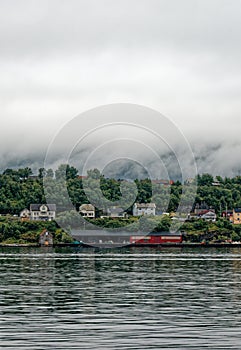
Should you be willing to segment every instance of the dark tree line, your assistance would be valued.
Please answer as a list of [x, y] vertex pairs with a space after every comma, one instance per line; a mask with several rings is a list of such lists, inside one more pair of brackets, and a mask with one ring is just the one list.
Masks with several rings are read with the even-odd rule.
[[[88, 203], [90, 198], [94, 198], [98, 204], [101, 201], [102, 206], [105, 207], [105, 201], [110, 201], [125, 206], [124, 199], [132, 203], [133, 186], [122, 180], [105, 178], [97, 169], [89, 170], [87, 176], [84, 178], [78, 175], [78, 170], [72, 166], [60, 165], [57, 170], [40, 168], [37, 176], [33, 176], [31, 168], [11, 169], [6, 169], [0, 176], [0, 214], [13, 214], [18, 215], [23, 208], [28, 207], [32, 203], [46, 203], [46, 198], [51, 198], [53, 202], [58, 204], [58, 210], [62, 211], [66, 199], [65, 184], [67, 184], [68, 195], [74, 207], [78, 208], [82, 203]], [[212, 175], [208, 174], [197, 175], [197, 194], [193, 205], [205, 203], [214, 209], [218, 213], [234, 207], [241, 207], [241, 176], [237, 176], [232, 178], [218, 176], [214, 179]], [[150, 179], [137, 180], [137, 178], [134, 182], [136, 190], [136, 194], [135, 201], [143, 203], [152, 201], [156, 203], [157, 207], [157, 211], [176, 211], [182, 194], [182, 185], [179, 181], [175, 182], [170, 186], [166, 186], [158, 184], [152, 184]], [[127, 212], [131, 213], [132, 207], [131, 205], [127, 208]], [[185, 195], [188, 197], [188, 190]], [[44, 186], [42, 184], [47, 179]]]

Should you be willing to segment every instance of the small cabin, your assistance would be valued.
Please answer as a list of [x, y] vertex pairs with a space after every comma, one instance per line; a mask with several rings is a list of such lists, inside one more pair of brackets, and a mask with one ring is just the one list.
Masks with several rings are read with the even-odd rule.
[[44, 230], [40, 235], [39, 240], [39, 244], [42, 246], [48, 246], [53, 245], [53, 235], [46, 230]]

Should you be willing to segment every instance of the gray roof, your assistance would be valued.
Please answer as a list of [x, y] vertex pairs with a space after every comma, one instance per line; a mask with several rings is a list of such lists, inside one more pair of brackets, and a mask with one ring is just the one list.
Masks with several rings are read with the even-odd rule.
[[56, 205], [54, 204], [45, 204], [41, 203], [43, 204], [30, 204], [30, 210], [33, 211], [39, 211], [41, 206], [43, 205], [47, 205], [46, 206], [48, 209], [48, 211], [56, 211]]
[[216, 216], [216, 213], [214, 211], [210, 210], [202, 214], [200, 215], [202, 216]]
[[80, 211], [84, 210], [87, 211], [94, 211], [95, 209], [95, 207], [91, 204], [82, 204], [79, 208]]
[[156, 207], [155, 203], [135, 203], [136, 207], [141, 209], [142, 208], [156, 208]]
[[183, 234], [179, 231], [174, 232], [166, 231], [161, 231], [157, 232], [151, 232], [147, 235], [150, 236], [150, 235], [155, 236], [160, 236], [158, 235], [167, 236], [180, 236]]

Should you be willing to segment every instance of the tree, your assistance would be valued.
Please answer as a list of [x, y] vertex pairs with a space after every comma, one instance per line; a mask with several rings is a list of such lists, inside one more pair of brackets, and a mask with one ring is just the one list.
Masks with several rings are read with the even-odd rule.
[[75, 179], [76, 178], [78, 174], [78, 170], [75, 167], [67, 165], [66, 168], [66, 178], [67, 180], [71, 179]]
[[46, 176], [46, 172], [45, 168], [40, 168], [39, 171], [38, 177], [41, 179]]
[[212, 185], [212, 184], [214, 181], [213, 176], [207, 173], [203, 173], [205, 174], [199, 175], [197, 177], [197, 182], [198, 186], [203, 186], [207, 185], [208, 186]]
[[66, 180], [66, 174], [67, 164], [63, 164], [59, 165], [59, 166], [57, 170], [55, 170], [55, 179], [58, 180]]
[[54, 177], [54, 173], [52, 169], [48, 169], [46, 172], [46, 177], [51, 178], [53, 178]]
[[17, 175], [18, 174], [20, 178], [25, 179], [27, 179], [31, 174], [32, 176], [32, 172], [31, 168], [27, 167], [20, 169], [17, 171]]
[[88, 178], [89, 178], [96, 179], [94, 180], [100, 179], [101, 175], [100, 171], [99, 170], [95, 168], [96, 169], [90, 170], [88, 170], [87, 173]]

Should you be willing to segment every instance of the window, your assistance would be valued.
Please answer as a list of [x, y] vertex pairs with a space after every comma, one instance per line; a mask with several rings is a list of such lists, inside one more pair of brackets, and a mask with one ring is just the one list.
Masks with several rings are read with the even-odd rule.
[[47, 211], [47, 206], [46, 205], [42, 205], [40, 208], [40, 211], [45, 212]]

